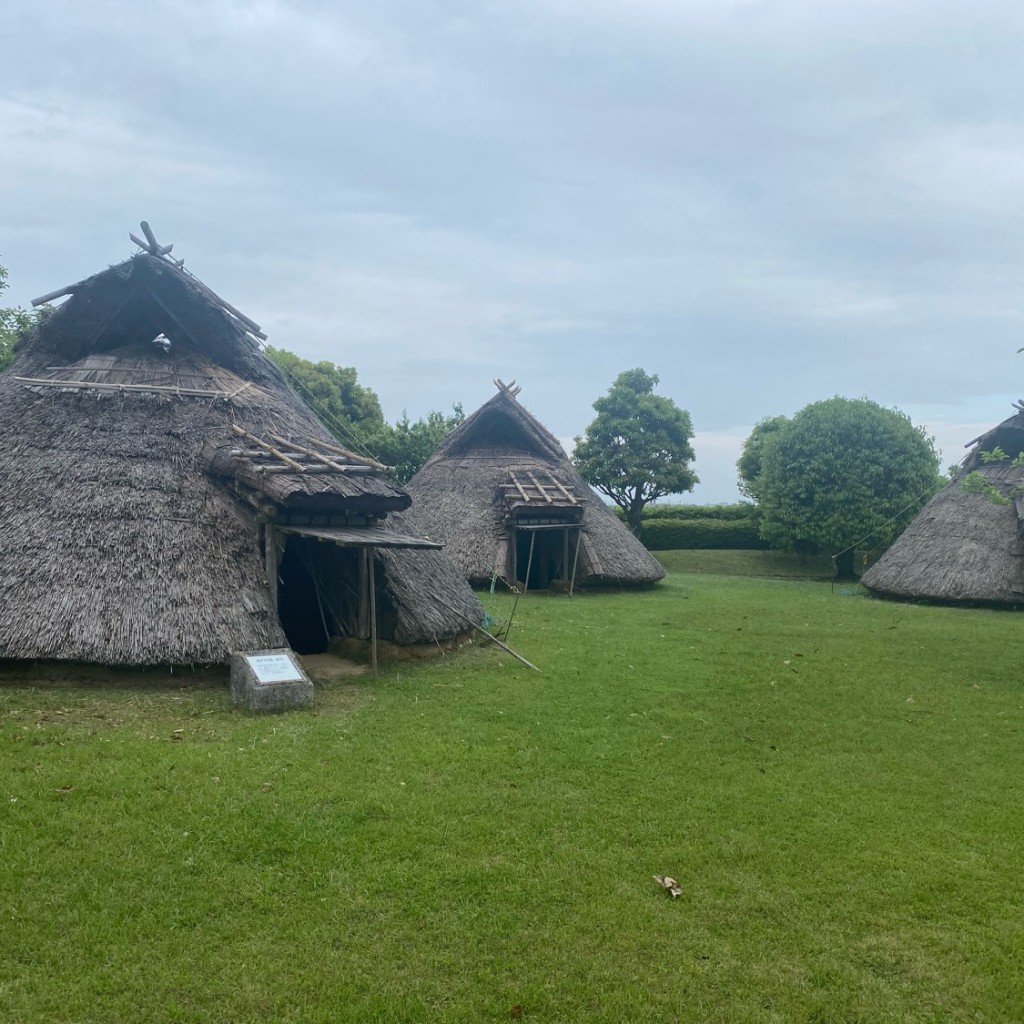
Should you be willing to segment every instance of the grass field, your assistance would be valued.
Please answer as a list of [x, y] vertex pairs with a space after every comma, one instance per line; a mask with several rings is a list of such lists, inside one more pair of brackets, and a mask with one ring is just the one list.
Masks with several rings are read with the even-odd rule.
[[[521, 599], [509, 641], [544, 671], [534, 674], [491, 648], [319, 688], [317, 712], [253, 719], [233, 712], [222, 687], [0, 686], [0, 1020], [7, 1022], [691, 1021], [756, 1022], [1020, 1021], [1024, 1015], [1024, 704], [1018, 614], [887, 604], [820, 582], [694, 572], [696, 552], [667, 553], [669, 580], [649, 592]], [[656, 872], [677, 877], [684, 893], [674, 901], [651, 880]], [[492, 614], [508, 615], [511, 597], [483, 595]]]

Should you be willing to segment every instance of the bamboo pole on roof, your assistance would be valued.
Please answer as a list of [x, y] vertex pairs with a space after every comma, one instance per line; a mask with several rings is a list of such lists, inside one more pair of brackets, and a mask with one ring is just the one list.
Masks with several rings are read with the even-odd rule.
[[284, 462], [300, 472], [305, 472], [307, 468], [289, 457], [278, 449], [240, 427], [236, 424], [232, 424], [232, 429], [238, 434], [247, 438], [271, 453]]
[[513, 471], [509, 470], [509, 476], [525, 502], [529, 502], [531, 500], [518, 480]]
[[360, 464], [371, 466], [374, 468], [384, 471], [393, 469], [395, 467], [389, 467], [375, 459], [358, 455], [350, 450], [335, 444], [327, 442], [319, 438], [310, 436], [310, 442], [329, 452], [346, 457]]
[[577, 500], [552, 473], [551, 478], [554, 483], [566, 498], [573, 504], [577, 504]]
[[270, 431], [270, 436], [283, 445], [290, 447], [300, 453], [311, 457], [325, 464], [334, 468], [346, 468], [344, 465], [329, 459], [321, 453], [296, 443]]
[[527, 470], [527, 474], [539, 493], [545, 500], [548, 504], [552, 504], [553, 500], [535, 476], [532, 471]]

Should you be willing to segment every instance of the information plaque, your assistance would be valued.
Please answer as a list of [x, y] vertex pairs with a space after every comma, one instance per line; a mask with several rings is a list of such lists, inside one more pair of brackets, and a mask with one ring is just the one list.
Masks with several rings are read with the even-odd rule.
[[251, 669], [258, 684], [299, 681], [305, 678], [290, 653], [267, 655], [246, 655], [245, 659]]

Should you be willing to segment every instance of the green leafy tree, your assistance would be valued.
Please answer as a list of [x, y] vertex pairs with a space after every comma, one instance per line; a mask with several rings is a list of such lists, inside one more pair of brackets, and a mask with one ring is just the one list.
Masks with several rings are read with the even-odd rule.
[[355, 443], [362, 445], [381, 428], [384, 422], [379, 399], [374, 391], [359, 383], [356, 369], [336, 365], [328, 361], [313, 362], [302, 358], [289, 351], [268, 345], [265, 350], [268, 357], [284, 370], [287, 378], [299, 395], [322, 420], [343, 445], [351, 446]]
[[690, 491], [699, 480], [689, 464], [695, 458], [691, 443], [693, 429], [689, 414], [668, 398], [653, 394], [659, 378], [637, 367], [619, 374], [607, 393], [593, 404], [597, 416], [576, 441], [573, 461], [586, 480], [622, 508], [633, 533], [639, 532], [644, 506], [659, 497]]
[[311, 362], [289, 351], [267, 345], [266, 354], [285, 371], [288, 380], [299, 395], [343, 445], [369, 454], [395, 469], [396, 480], [403, 484], [416, 473], [447, 433], [464, 419], [462, 407], [455, 404], [451, 416], [435, 411], [416, 421], [411, 421], [406, 413], [393, 426], [385, 422], [378, 397], [372, 389], [359, 383], [356, 368], [339, 366], [328, 361]]
[[395, 467], [395, 477], [399, 483], [405, 483], [414, 476], [436, 449], [447, 434], [464, 420], [464, 414], [461, 404], [455, 404], [449, 416], [437, 411], [431, 411], [424, 417], [412, 422], [405, 411], [393, 426], [384, 422], [368, 443], [376, 457], [387, 464]]
[[[19, 336], [36, 322], [41, 314], [42, 310], [34, 312], [25, 310], [19, 307], [0, 308], [0, 371], [5, 370], [12, 360], [15, 342]], [[8, 270], [0, 264], [0, 294], [8, 287], [7, 281]]]
[[774, 431], [761, 434], [760, 469], [753, 486], [761, 513], [760, 535], [778, 548], [807, 552], [844, 552], [838, 566], [840, 575], [853, 576], [853, 545], [870, 536], [875, 544], [889, 545], [933, 491], [938, 481], [939, 458], [932, 439], [899, 410], [883, 407], [867, 399], [834, 398], [808, 405]]
[[760, 475], [763, 447], [769, 437], [779, 431], [788, 421], [787, 417], [780, 415], [761, 419], [755, 426], [744, 444], [742, 454], [736, 464], [739, 476], [738, 489], [743, 496], [755, 500], [757, 480]]

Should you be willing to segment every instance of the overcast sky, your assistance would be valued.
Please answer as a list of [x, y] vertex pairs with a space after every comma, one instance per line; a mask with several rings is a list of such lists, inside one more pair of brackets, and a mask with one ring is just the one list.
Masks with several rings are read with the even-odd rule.
[[995, 0], [349, 0], [344, 4], [295, 0], [8, 1], [3, 12], [4, 58], [0, 65], [0, 260], [11, 272], [5, 304], [22, 303], [133, 253], [126, 234], [143, 218], [207, 284], [263, 325], [274, 345], [357, 368], [392, 419], [462, 402], [469, 413], [494, 393], [493, 376], [521, 383], [521, 401], [562, 439], [583, 431], [593, 403], [621, 370], [640, 365], [693, 417], [700, 503], [735, 499], [735, 459], [754, 422], [839, 393], [899, 407], [937, 436], [948, 464], [971, 438], [1010, 414], [1024, 390], [1024, 161], [1024, 3]]

